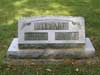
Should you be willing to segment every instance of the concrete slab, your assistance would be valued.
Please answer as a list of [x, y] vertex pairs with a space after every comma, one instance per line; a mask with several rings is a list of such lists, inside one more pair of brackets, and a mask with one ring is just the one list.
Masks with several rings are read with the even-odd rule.
[[8, 57], [17, 58], [28, 58], [39, 59], [43, 58], [43, 59], [47, 58], [45, 59], [52, 58], [65, 58], [69, 57], [76, 58], [81, 58], [90, 57], [94, 56], [95, 52], [95, 49], [92, 44], [89, 38], [86, 38], [85, 43], [85, 48], [80, 49], [76, 48], [68, 49], [19, 49], [18, 46], [18, 38], [14, 38], [9, 48], [8, 47], [7, 55]]

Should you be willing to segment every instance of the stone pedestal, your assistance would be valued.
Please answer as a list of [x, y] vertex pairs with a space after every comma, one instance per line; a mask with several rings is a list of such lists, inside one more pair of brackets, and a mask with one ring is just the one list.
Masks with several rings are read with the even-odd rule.
[[84, 58], [89, 57], [87, 58], [94, 56], [95, 52], [95, 50], [89, 38], [86, 38], [85, 43], [85, 47], [81, 49], [76, 48], [62, 49], [47, 49], [49, 48], [43, 49], [19, 49], [18, 44], [18, 38], [14, 38], [7, 52], [8, 57], [17, 58], [25, 58], [40, 59], [45, 59], [54, 58], [58, 58], [58, 59], [70, 57], [73, 58]]

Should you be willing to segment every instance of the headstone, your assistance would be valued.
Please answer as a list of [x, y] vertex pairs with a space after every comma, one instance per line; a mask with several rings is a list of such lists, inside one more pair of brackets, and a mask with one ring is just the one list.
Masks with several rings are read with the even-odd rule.
[[62, 59], [70, 57], [75, 58], [82, 58], [94, 56], [95, 52], [95, 50], [90, 40], [90, 39], [85, 37], [85, 22], [83, 17], [79, 17], [65, 16], [42, 16], [38, 17], [27, 17], [20, 19], [19, 18], [18, 25], [18, 38], [14, 38], [9, 48], [7, 53], [8, 57], [17, 58], [23, 58], [42, 59], [57, 58]]

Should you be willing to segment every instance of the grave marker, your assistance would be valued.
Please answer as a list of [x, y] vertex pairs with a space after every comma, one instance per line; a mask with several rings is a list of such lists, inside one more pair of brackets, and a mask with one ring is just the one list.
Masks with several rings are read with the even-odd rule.
[[[35, 17], [34, 19], [34, 17], [30, 19], [28, 18], [24, 18], [26, 19], [19, 20], [19, 26], [18, 24], [19, 28], [18, 33], [19, 41], [18, 39], [19, 43], [19, 48], [24, 48], [25, 46], [25, 49], [28, 45], [28, 47], [31, 46], [31, 49], [33, 45], [33, 49], [36, 45], [40, 48], [40, 44], [43, 48], [44, 44], [45, 46], [48, 45], [48, 47], [53, 44], [54, 47], [55, 44], [62, 45], [62, 47], [61, 46], [57, 46], [62, 48], [64, 47], [68, 48], [66, 47], [70, 46], [68, 47], [79, 47], [80, 45], [84, 45], [85, 41], [85, 33], [84, 29], [85, 31], [84, 19], [81, 17], [55, 17], [51, 16], [53, 17]], [[72, 44], [74, 45], [71, 45]]]
[[63, 16], [62, 16], [42, 16], [38, 17], [28, 17], [20, 19], [19, 18], [18, 25], [18, 38], [14, 38], [14, 39], [11, 44], [9, 48], [7, 53], [8, 57], [17, 58], [29, 58], [36, 59], [34, 58], [41, 59], [47, 59], [51, 58], [55, 59], [56, 58], [63, 59], [68, 57], [79, 58], [89, 57], [94, 56], [95, 52], [95, 50], [90, 40], [88, 40], [90, 39], [85, 37], [85, 25], [84, 18], [82, 17]]

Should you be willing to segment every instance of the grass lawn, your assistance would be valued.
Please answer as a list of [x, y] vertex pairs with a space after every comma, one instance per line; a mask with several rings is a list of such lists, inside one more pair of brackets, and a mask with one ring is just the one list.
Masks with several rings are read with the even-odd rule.
[[65, 64], [59, 65], [44, 65], [26, 66], [15, 66], [3, 65], [3, 63], [2, 63], [6, 54], [7, 49], [10, 44], [12, 39], [15, 37], [17, 37], [17, 21], [20, 17], [31, 16], [38, 16], [55, 15], [72, 16], [82, 16], [85, 18], [86, 22], [86, 36], [90, 38], [94, 45], [96, 49], [96, 55], [100, 57], [100, 50], [99, 52], [100, 46], [100, 0], [0, 0], [0, 75], [100, 75], [100, 65], [85, 65], [81, 66], [75, 65], [63, 65]]

